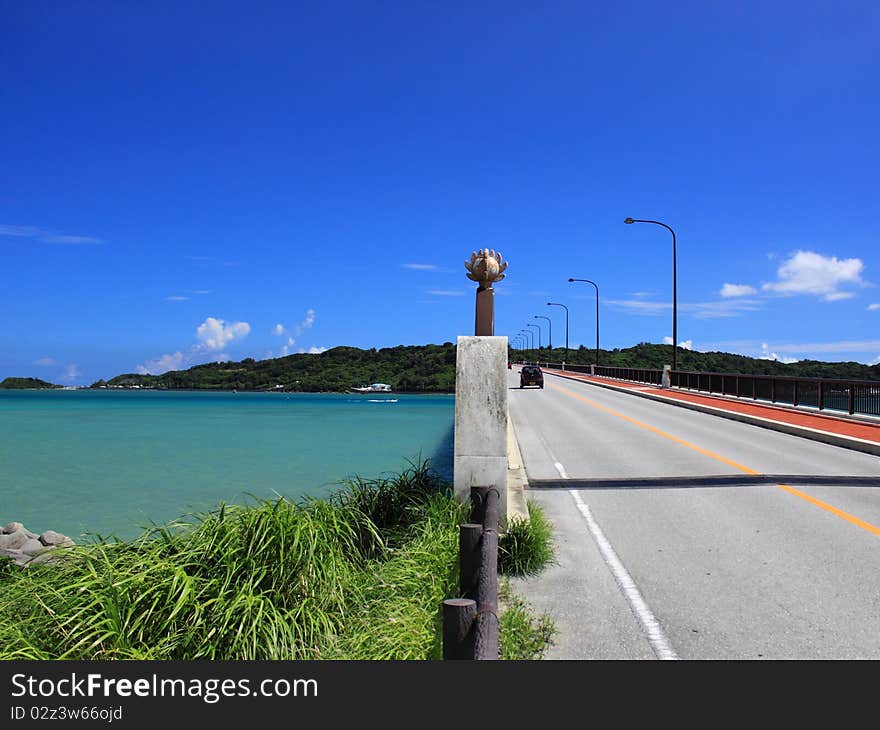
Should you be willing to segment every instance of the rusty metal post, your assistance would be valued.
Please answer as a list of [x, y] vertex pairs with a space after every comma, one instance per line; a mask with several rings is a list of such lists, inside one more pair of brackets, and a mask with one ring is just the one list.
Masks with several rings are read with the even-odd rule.
[[500, 493], [496, 487], [480, 486], [472, 486], [471, 491], [471, 509], [470, 518], [472, 523], [481, 524], [484, 529], [498, 529], [500, 514]]
[[488, 490], [484, 498], [484, 507], [483, 526], [484, 530], [490, 530], [497, 531], [499, 525], [500, 511], [500, 495], [498, 489], [493, 487]]
[[476, 599], [481, 556], [481, 539], [484, 527], [480, 524], [469, 523], [459, 525], [459, 553], [460, 593], [462, 597]]
[[499, 658], [498, 620], [497, 614], [498, 606], [498, 585], [497, 576], [498, 554], [498, 533], [490, 528], [482, 532], [481, 549], [481, 557], [477, 587], [476, 606], [477, 613], [475, 627], [475, 657], [479, 660], [494, 660]]
[[470, 519], [472, 523], [483, 525], [484, 520], [486, 495], [491, 488], [487, 486], [471, 486], [470, 493], [471, 506]]
[[456, 598], [443, 600], [443, 660], [473, 660], [475, 656], [475, 635], [474, 626], [477, 613], [476, 603], [473, 599]]

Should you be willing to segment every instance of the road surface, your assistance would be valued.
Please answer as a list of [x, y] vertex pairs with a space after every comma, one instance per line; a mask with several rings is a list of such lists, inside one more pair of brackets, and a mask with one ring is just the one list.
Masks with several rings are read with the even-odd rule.
[[546, 374], [544, 389], [518, 387], [518, 370], [509, 371], [509, 410], [528, 480], [527, 498], [540, 504], [554, 525], [557, 561], [539, 576], [514, 581], [518, 591], [539, 612], [549, 612], [560, 631], [547, 659], [879, 659], [880, 655], [880, 457], [814, 441]]

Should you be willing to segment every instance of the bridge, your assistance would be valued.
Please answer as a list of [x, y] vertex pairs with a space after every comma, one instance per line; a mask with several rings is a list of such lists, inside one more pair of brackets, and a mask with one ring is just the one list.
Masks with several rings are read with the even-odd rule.
[[545, 388], [519, 388], [518, 366], [507, 371], [509, 425], [517, 457], [511, 466], [526, 497], [540, 505], [555, 527], [556, 563], [535, 577], [515, 580], [516, 588], [538, 612], [548, 612], [560, 630], [548, 659], [879, 659], [880, 649], [880, 418], [851, 411], [855, 391], [847, 393], [840, 411], [828, 411], [820, 388], [810, 408], [798, 405], [797, 385], [790, 405], [774, 404], [759, 382], [737, 385], [737, 398], [678, 378], [665, 389], [655, 377], [608, 378], [545, 365]]

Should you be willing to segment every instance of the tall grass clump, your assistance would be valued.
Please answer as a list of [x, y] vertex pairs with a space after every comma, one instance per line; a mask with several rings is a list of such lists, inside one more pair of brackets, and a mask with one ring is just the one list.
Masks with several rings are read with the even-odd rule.
[[[454, 590], [458, 569], [448, 547], [456, 540], [460, 509], [444, 484], [422, 464], [409, 468], [396, 479], [354, 480], [329, 499], [261, 500], [245, 505], [226, 505], [184, 521], [153, 527], [131, 542], [105, 540], [66, 549], [64, 561], [0, 572], [0, 658], [64, 659], [310, 659], [330, 655], [346, 658], [427, 656], [434, 651], [436, 614], [443, 596]], [[394, 613], [406, 615], [408, 629], [379, 650], [351, 634], [393, 626]]]
[[[282, 498], [230, 505], [146, 530], [131, 542], [98, 537], [93, 542], [59, 550], [56, 562], [20, 568], [0, 559], [0, 659], [286, 660], [291, 659], [439, 659], [442, 655], [442, 600], [458, 595], [458, 525], [467, 521], [467, 508], [453, 497], [450, 485], [434, 475], [423, 461], [390, 478], [347, 480], [331, 497], [292, 502]], [[522, 604], [511, 601], [513, 613], [501, 619], [502, 636], [511, 657], [540, 652], [540, 624], [535, 624]], [[516, 524], [505, 543], [521, 563], [526, 532]]]
[[508, 524], [506, 533], [502, 535], [499, 541], [499, 572], [505, 575], [522, 576], [537, 574], [554, 560], [554, 550], [552, 540], [552, 528], [541, 507], [530, 499], [527, 504], [529, 512], [529, 519], [513, 518]]

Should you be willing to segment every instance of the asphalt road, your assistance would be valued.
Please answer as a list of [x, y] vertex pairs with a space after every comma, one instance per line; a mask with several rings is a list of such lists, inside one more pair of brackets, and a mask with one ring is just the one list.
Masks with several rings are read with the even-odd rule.
[[517, 368], [509, 371], [509, 409], [529, 484], [525, 495], [541, 505], [554, 525], [557, 563], [535, 577], [514, 581], [518, 591], [539, 612], [549, 612], [560, 631], [548, 659], [880, 659], [880, 457], [825, 444], [546, 374], [544, 389], [519, 389]]

